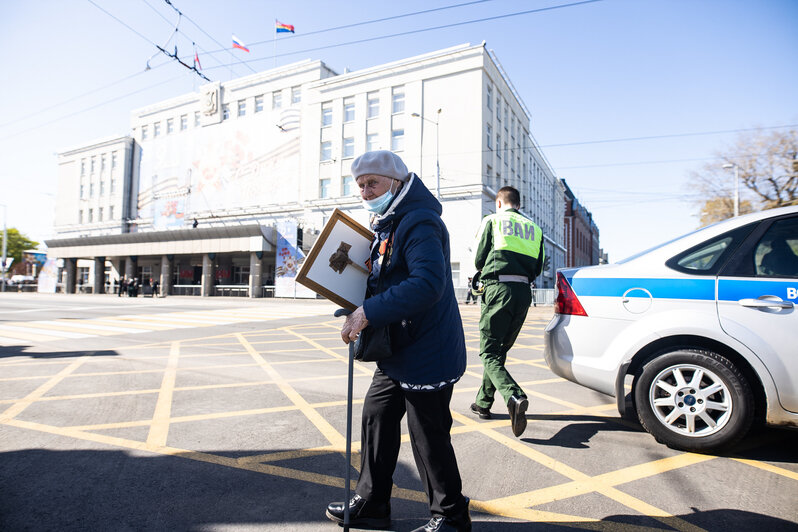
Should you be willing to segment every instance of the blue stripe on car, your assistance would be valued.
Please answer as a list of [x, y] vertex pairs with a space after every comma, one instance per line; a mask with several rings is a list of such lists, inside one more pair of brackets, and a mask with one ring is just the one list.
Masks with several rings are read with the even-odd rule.
[[756, 298], [765, 295], [777, 296], [785, 300], [792, 299], [796, 299], [795, 290], [798, 289], [798, 280], [785, 281], [783, 280], [763, 280], [759, 279], [743, 280], [720, 279], [718, 289], [718, 299], [722, 301], [735, 301], [746, 298]]
[[[634, 288], [642, 288], [648, 290], [653, 298], [672, 299], [715, 300], [715, 279], [683, 279], [639, 278], [594, 278], [572, 277], [569, 281], [577, 296], [589, 296], [622, 297], [627, 290]], [[647, 297], [644, 293], [638, 291], [631, 293], [626, 297]]]

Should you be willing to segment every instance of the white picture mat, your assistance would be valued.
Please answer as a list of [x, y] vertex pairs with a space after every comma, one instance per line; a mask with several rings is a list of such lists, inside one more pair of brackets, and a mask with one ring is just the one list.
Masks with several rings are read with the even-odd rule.
[[351, 245], [348, 255], [353, 262], [362, 268], [367, 268], [365, 263], [369, 255], [371, 241], [345, 223], [339, 220], [332, 228], [331, 232], [323, 244], [313, 264], [307, 272], [308, 279], [324, 287], [350, 302], [356, 306], [360, 306], [364, 301], [368, 275], [352, 265], [347, 265], [341, 274], [330, 268], [329, 259], [338, 249], [342, 241]]

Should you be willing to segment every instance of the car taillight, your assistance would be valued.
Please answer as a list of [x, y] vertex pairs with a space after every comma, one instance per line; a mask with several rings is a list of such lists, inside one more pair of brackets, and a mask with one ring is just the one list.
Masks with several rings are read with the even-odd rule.
[[559, 314], [587, 316], [587, 314], [570, 285], [561, 272], [558, 272], [556, 285], [557, 287], [557, 295], [555, 299], [554, 309], [555, 313]]

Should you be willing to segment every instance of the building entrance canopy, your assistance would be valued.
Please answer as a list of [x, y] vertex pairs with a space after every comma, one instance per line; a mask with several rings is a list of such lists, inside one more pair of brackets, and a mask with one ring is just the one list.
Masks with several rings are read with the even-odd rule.
[[188, 229], [95, 236], [46, 240], [49, 258], [76, 258], [173, 255], [236, 252], [244, 251], [268, 253], [275, 251], [273, 227], [254, 224], [246, 225], [194, 228]]

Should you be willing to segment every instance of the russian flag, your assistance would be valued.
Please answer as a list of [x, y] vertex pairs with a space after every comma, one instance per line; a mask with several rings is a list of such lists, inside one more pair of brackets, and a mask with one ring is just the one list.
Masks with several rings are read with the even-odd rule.
[[295, 33], [295, 29], [293, 25], [287, 24], [282, 23], [276, 20], [275, 22], [276, 24], [276, 33]]
[[243, 42], [234, 35], [232, 35], [232, 43], [234, 48], [237, 48], [247, 52], [251, 52], [250, 51]]

